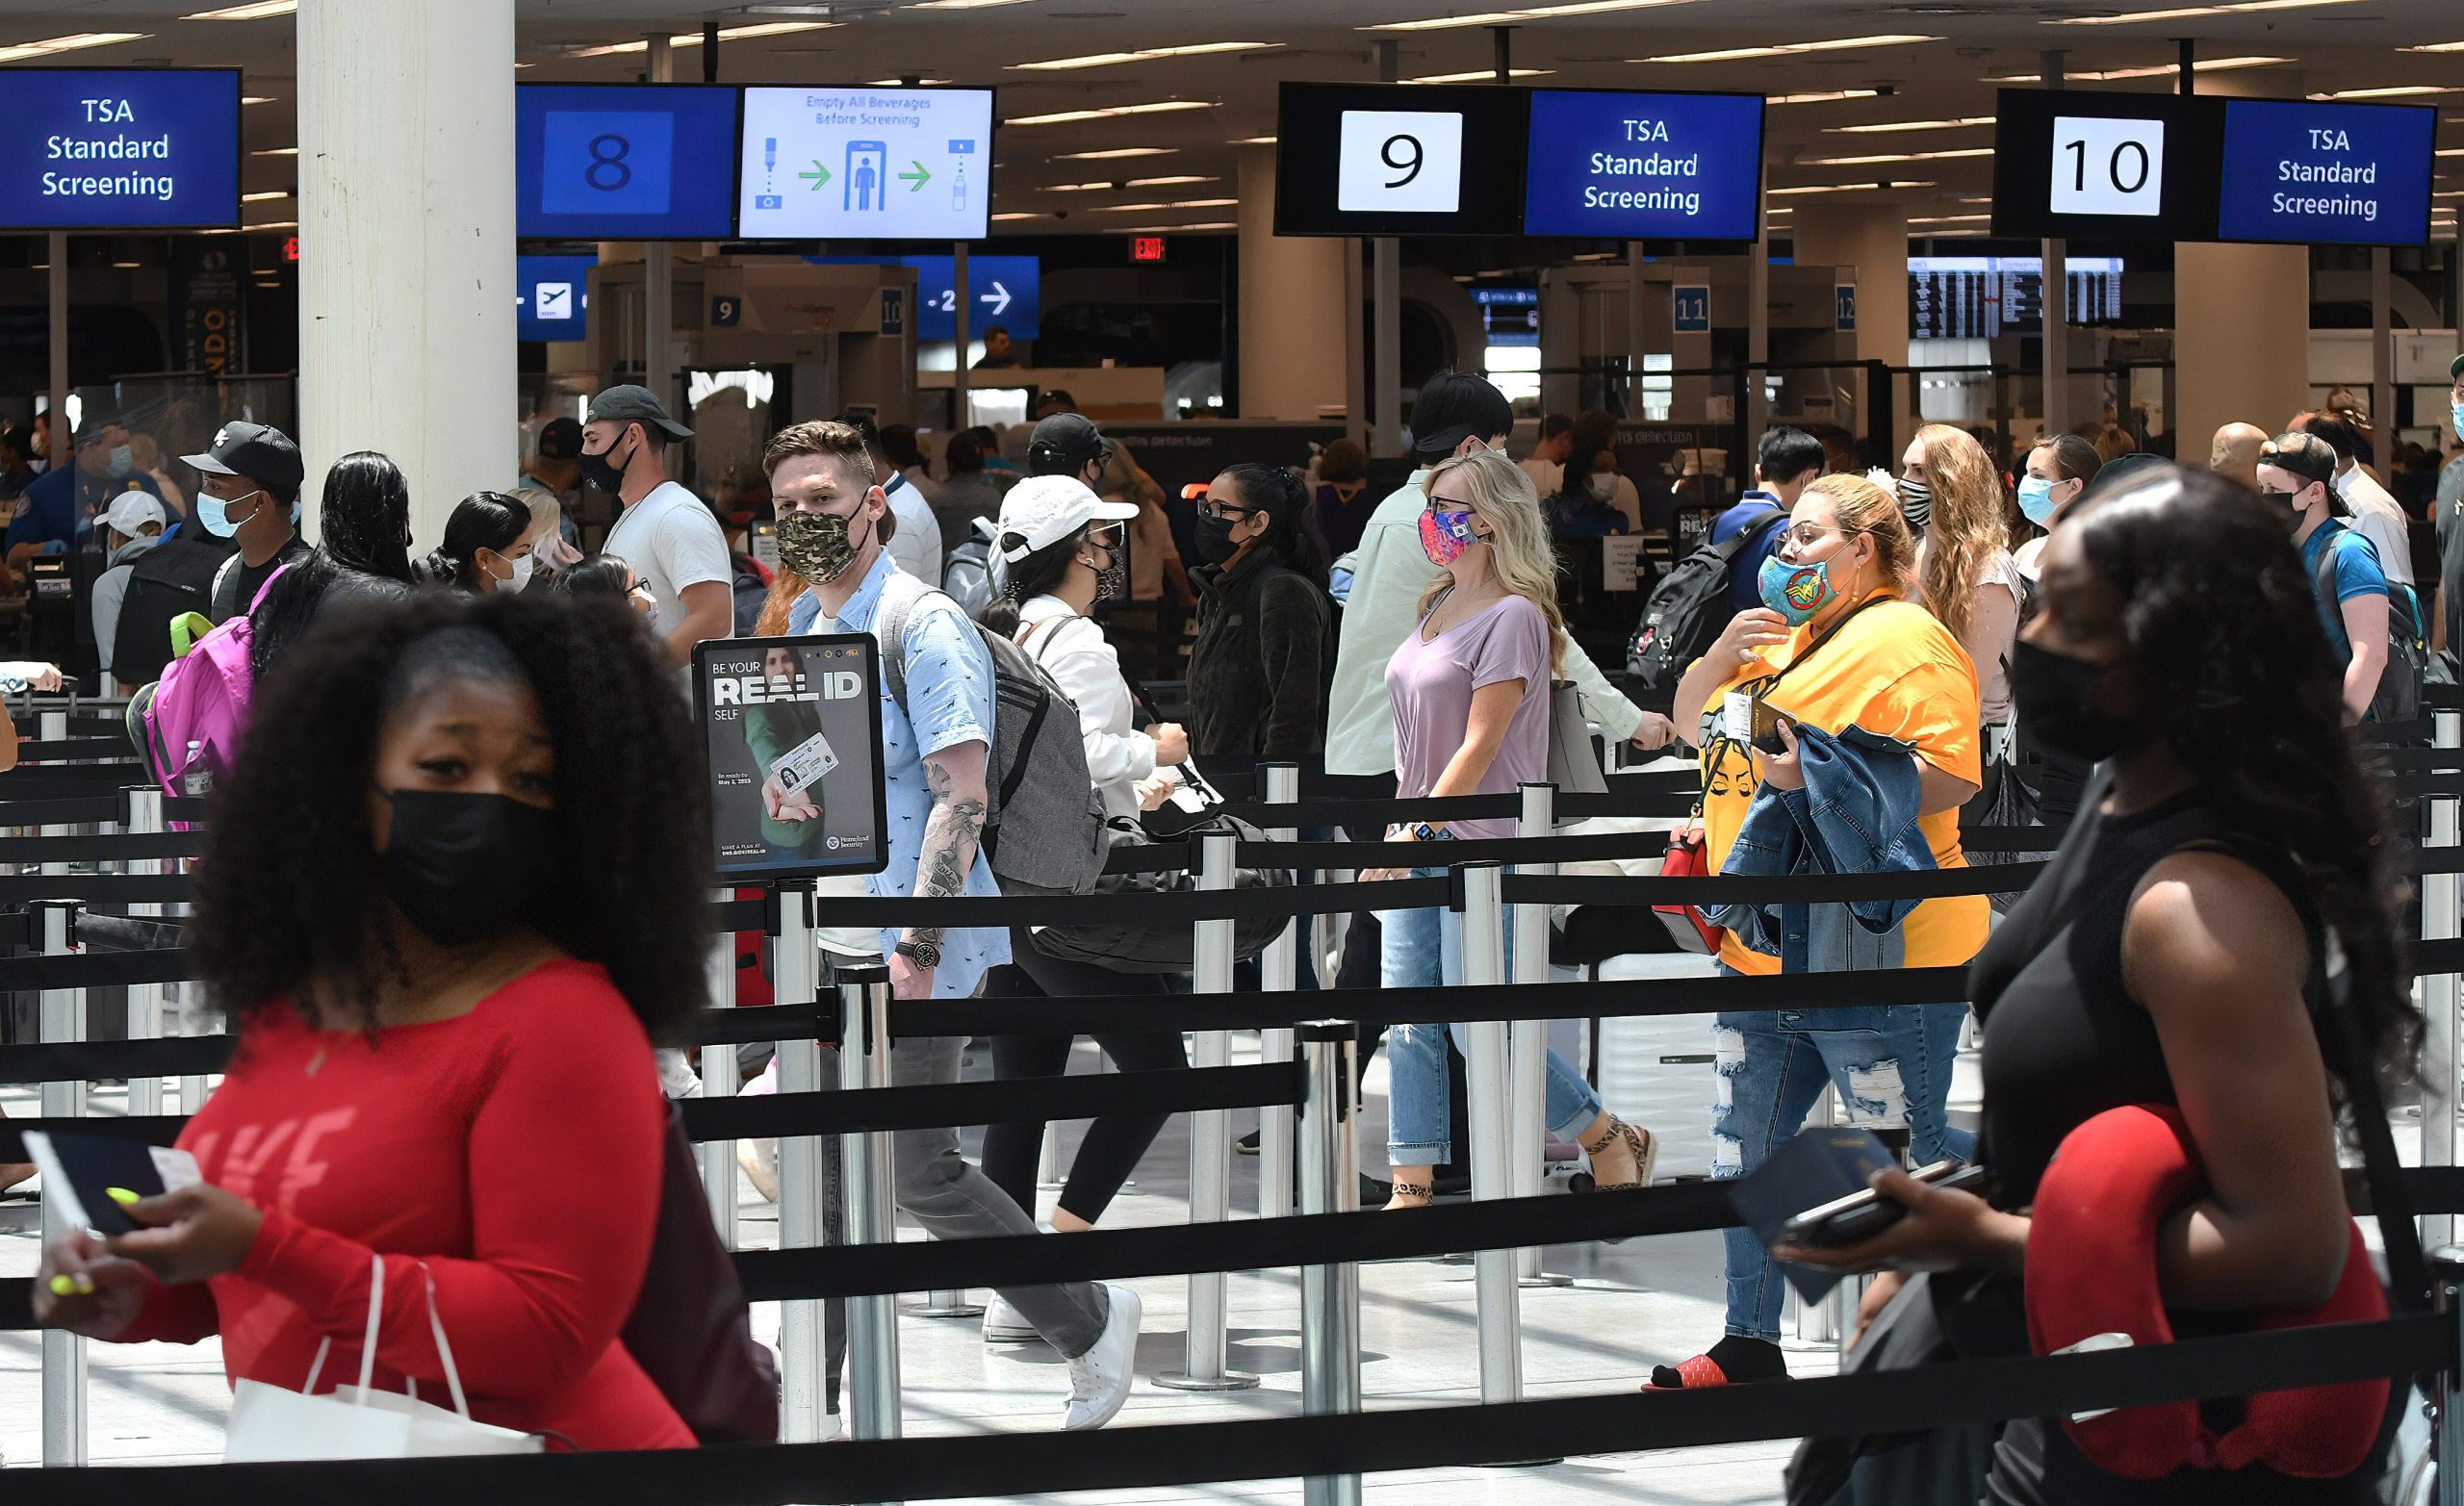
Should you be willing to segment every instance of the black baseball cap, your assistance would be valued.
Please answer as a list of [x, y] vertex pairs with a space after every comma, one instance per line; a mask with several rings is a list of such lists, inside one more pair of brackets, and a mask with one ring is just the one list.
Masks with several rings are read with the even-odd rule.
[[539, 428], [536, 443], [537, 455], [542, 459], [561, 461], [578, 459], [582, 451], [582, 427], [579, 421], [568, 416], [551, 420]]
[[244, 421], [231, 421], [218, 430], [209, 452], [183, 456], [184, 462], [203, 472], [240, 476], [284, 496], [296, 496], [304, 477], [304, 466], [297, 447], [288, 436], [272, 426]]
[[2325, 440], [2316, 435], [2300, 431], [2288, 431], [2279, 434], [2261, 447], [2258, 463], [2262, 466], [2272, 466], [2302, 477], [2305, 481], [2331, 484], [2336, 465], [2335, 452]]
[[1497, 387], [1476, 374], [1440, 370], [1422, 383], [1410, 418], [1415, 454], [1450, 453], [1470, 437], [1488, 439], [1512, 432], [1514, 420], [1510, 403]]
[[632, 384], [623, 384], [606, 389], [595, 397], [588, 411], [588, 421], [639, 422], [654, 425], [673, 440], [689, 440], [695, 431], [671, 418], [657, 397], [646, 388]]
[[1067, 412], [1053, 415], [1039, 421], [1032, 433], [1029, 450], [1029, 470], [1032, 474], [1072, 474], [1091, 461], [1109, 460], [1116, 447], [1102, 435], [1096, 425], [1080, 413]]

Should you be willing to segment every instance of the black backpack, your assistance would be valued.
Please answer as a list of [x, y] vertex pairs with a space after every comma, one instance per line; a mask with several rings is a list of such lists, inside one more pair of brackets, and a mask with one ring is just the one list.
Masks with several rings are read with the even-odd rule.
[[1741, 556], [1759, 546], [1773, 528], [1786, 523], [1789, 514], [1777, 509], [1723, 542], [1699, 546], [1654, 586], [1627, 652], [1629, 692], [1645, 704], [1667, 705], [1686, 669], [1707, 651], [1735, 614], [1728, 603], [1732, 564]]
[[134, 561], [116, 629], [112, 676], [124, 685], [141, 685], [158, 680], [174, 655], [169, 624], [190, 612], [210, 615], [212, 588], [219, 569], [235, 555], [236, 545], [210, 538], [192, 538], [185, 529]]
[[[2411, 588], [2389, 579], [2389, 644], [2388, 658], [2368, 714], [2368, 720], [2380, 724], [2400, 724], [2420, 717], [2422, 687], [2428, 677], [2429, 655], [2417, 597]], [[2335, 556], [2345, 541], [2340, 538], [2323, 550], [2314, 572], [2316, 592], [2323, 602], [2336, 603]]]

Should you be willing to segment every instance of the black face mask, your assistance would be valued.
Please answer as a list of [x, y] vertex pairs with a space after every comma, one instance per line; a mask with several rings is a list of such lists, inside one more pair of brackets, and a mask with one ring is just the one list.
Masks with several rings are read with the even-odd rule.
[[2098, 710], [2094, 704], [2098, 688], [2113, 669], [2021, 639], [2014, 644], [2008, 674], [2014, 710], [2022, 736], [2039, 747], [2093, 764], [2131, 749], [2142, 740], [2139, 728], [2132, 723]]
[[620, 465], [611, 461], [615, 446], [598, 453], [584, 452], [578, 459], [583, 480], [588, 484], [612, 495], [620, 491], [625, 472], [638, 449], [638, 444]]
[[1196, 521], [1195, 539], [1197, 551], [1202, 561], [1211, 564], [1223, 564], [1239, 552], [1242, 544], [1232, 538], [1232, 531], [1239, 519], [1231, 516], [1216, 517], [1200, 514]]
[[1921, 533], [1927, 525], [1930, 516], [1931, 492], [1929, 482], [1921, 476], [1901, 477], [1897, 485], [1902, 513], [1911, 530]]
[[1116, 538], [1110, 545], [1091, 539], [1086, 542], [1089, 551], [1101, 551], [1107, 563], [1101, 567], [1090, 566], [1096, 575], [1096, 591], [1094, 600], [1096, 604], [1121, 604], [1129, 600], [1126, 541]]
[[553, 819], [552, 811], [500, 795], [404, 790], [385, 792], [394, 811], [388, 845], [377, 856], [379, 871], [389, 894], [415, 927], [436, 943], [453, 947], [496, 936], [526, 919], [540, 889]]

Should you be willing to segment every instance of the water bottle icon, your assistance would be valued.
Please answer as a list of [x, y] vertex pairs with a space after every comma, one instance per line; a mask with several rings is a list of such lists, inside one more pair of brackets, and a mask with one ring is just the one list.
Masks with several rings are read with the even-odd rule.
[[954, 210], [962, 211], [966, 208], [966, 182], [963, 171], [963, 164], [957, 166], [952, 192], [952, 206]]

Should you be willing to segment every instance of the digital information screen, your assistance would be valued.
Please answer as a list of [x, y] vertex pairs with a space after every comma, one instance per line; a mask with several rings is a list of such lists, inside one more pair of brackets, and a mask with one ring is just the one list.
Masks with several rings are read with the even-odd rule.
[[1399, 85], [1283, 84], [1279, 96], [1275, 233], [1279, 235], [1514, 235], [1521, 229], [1527, 90]]
[[[2040, 333], [2042, 270], [2040, 257], [1912, 257], [1908, 260], [1912, 339], [1968, 339]], [[2112, 324], [2121, 318], [2121, 258], [2066, 258], [2066, 321], [2074, 325]]]
[[[970, 337], [979, 341], [989, 326], [1000, 325], [1014, 339], [1031, 341], [1040, 337], [1040, 258], [1028, 256], [984, 255], [969, 257]], [[815, 265], [904, 266], [917, 270], [917, 307], [913, 337], [926, 341], [955, 340], [957, 290], [954, 256], [905, 255], [896, 257], [816, 256], [804, 259]]]
[[1758, 95], [1535, 90], [1530, 95], [1523, 229], [1528, 236], [1750, 242], [1758, 236], [1764, 101]]
[[2308, 243], [2413, 244], [2427, 241], [2437, 114], [2433, 108], [2231, 99], [2224, 101], [2223, 165], [2218, 232], [2223, 240]]
[[241, 75], [238, 69], [99, 69], [9, 68], [0, 73], [8, 108], [0, 113], [0, 229], [200, 228], [237, 225], [240, 219]]
[[732, 237], [738, 89], [727, 86], [525, 84], [516, 86], [517, 234], [530, 239], [722, 240]]
[[745, 89], [738, 178], [738, 234], [745, 239], [909, 240], [946, 242], [982, 239], [988, 234], [992, 187], [993, 91], [980, 89], [755, 87]]
[[1488, 346], [1539, 346], [1539, 293], [1537, 287], [1476, 288], [1468, 290], [1475, 304], [1481, 313]]
[[587, 280], [597, 259], [594, 255], [521, 255], [517, 257], [517, 339], [524, 342], [573, 342], [585, 340], [587, 333]]
[[875, 873], [886, 867], [887, 838], [877, 643], [870, 633], [705, 641], [694, 650], [693, 682], [709, 775], [714, 874], [725, 880], [803, 878], [834, 873]]

